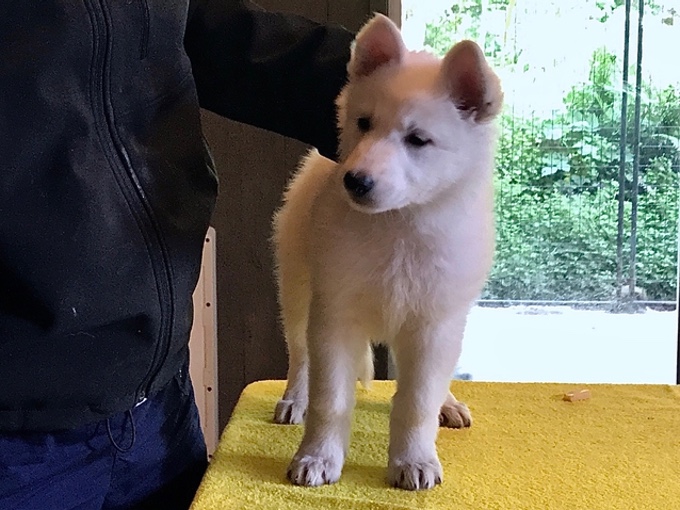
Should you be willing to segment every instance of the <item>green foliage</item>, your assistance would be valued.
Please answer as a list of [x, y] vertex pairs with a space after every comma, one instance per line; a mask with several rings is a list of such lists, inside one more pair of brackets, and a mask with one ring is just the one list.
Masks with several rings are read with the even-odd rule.
[[[611, 300], [616, 293], [618, 182], [609, 181], [586, 187], [579, 193], [566, 193], [559, 186], [518, 183], [512, 172], [499, 172], [496, 182], [497, 248], [495, 263], [483, 299], [586, 300]], [[648, 169], [645, 176], [646, 193], [640, 195], [638, 206], [637, 255], [637, 285], [645, 289], [649, 300], [675, 300], [678, 250], [678, 175], [666, 158], [658, 158]], [[625, 202], [624, 231], [630, 233], [631, 202]], [[630, 258], [630, 237], [626, 234], [623, 250], [624, 262]], [[515, 140], [534, 147], [534, 137], [530, 134], [523, 140]]]
[[[616, 58], [602, 49], [593, 55], [589, 82], [572, 87], [564, 99], [565, 110], [548, 119], [524, 118], [505, 113], [500, 121], [501, 133], [497, 157], [496, 210], [498, 227], [496, 262], [483, 297], [489, 299], [584, 300], [611, 300], [616, 292], [620, 135], [620, 91], [616, 89]], [[678, 175], [680, 159], [680, 95], [674, 86], [659, 91], [646, 84], [640, 128], [640, 162], [636, 267], [637, 285], [645, 289], [649, 300], [675, 300], [677, 277], [678, 233]], [[625, 188], [623, 267], [626, 277], [631, 250], [630, 246], [633, 133], [633, 95], [631, 93], [626, 145], [624, 151], [626, 173]]]
[[465, 37], [476, 39], [479, 33], [480, 17], [482, 10], [481, 0], [462, 0], [455, 4], [449, 9], [445, 10], [441, 18], [435, 23], [427, 24], [426, 29], [425, 44], [431, 48], [435, 53], [441, 56], [455, 43], [460, 34], [464, 34]]
[[531, 188], [510, 184], [504, 177], [497, 180], [497, 253], [494, 267], [483, 297], [489, 299], [591, 300], [607, 300], [613, 297], [616, 271], [616, 214], [615, 189], [613, 185], [601, 188], [594, 193], [568, 196], [555, 189], [547, 190], [541, 187]]
[[[623, 95], [621, 65], [616, 56], [603, 47], [591, 54], [588, 80], [572, 86], [564, 96], [562, 109], [545, 118], [524, 118], [507, 109], [500, 121], [501, 134], [497, 156], [496, 191], [497, 239], [496, 261], [483, 296], [488, 299], [561, 300], [611, 300], [616, 294], [617, 238], [619, 223], [623, 225], [622, 266], [624, 279], [628, 276], [631, 251], [631, 216], [633, 212], [633, 166], [635, 149], [634, 86], [628, 87], [625, 142], [622, 146], [621, 116]], [[661, 89], [644, 82], [640, 90], [641, 112], [639, 127], [639, 168], [635, 270], [638, 284], [651, 300], [675, 300], [677, 281], [680, 150], [680, 84]], [[425, 44], [441, 56], [458, 40], [463, 38], [482, 39], [485, 55], [497, 66], [510, 66], [513, 72], [523, 72], [518, 60], [522, 50], [509, 49], [510, 53], [501, 53], [516, 0], [459, 0], [444, 12], [439, 21], [426, 26]], [[625, 0], [596, 0], [592, 16], [604, 25]], [[504, 11], [506, 20], [505, 33], [488, 32], [482, 25], [485, 12]], [[651, 15], [675, 15], [668, 5], [650, 0], [645, 5]], [[619, 217], [619, 171], [624, 166], [624, 215]], [[628, 75], [634, 80], [634, 68]]]
[[645, 288], [650, 299], [675, 300], [677, 277], [678, 243], [678, 211], [680, 205], [678, 199], [678, 175], [677, 168], [673, 168], [669, 159], [661, 157], [652, 161], [645, 175], [645, 193], [640, 196], [638, 218], [637, 262], [636, 266], [637, 276], [641, 286]]
[[[595, 3], [597, 8], [601, 11], [601, 15], [598, 19], [603, 23], [607, 21], [613, 13], [615, 9], [624, 5], [626, 0], [597, 0]], [[664, 6], [653, 0], [645, 0], [645, 8], [653, 14], [657, 14], [662, 11]], [[637, 2], [632, 2], [631, 9], [636, 13], [638, 8]]]
[[483, 33], [484, 39], [481, 43], [486, 56], [493, 60], [495, 64], [516, 64], [517, 55], [503, 55], [502, 50], [502, 40], [506, 34], [497, 34], [482, 31], [482, 18], [484, 10], [495, 11], [511, 12], [516, 0], [458, 0], [450, 8], [445, 10], [439, 20], [433, 23], [427, 23], [424, 44], [437, 55], [442, 56], [451, 48], [454, 43], [464, 38], [478, 41]]

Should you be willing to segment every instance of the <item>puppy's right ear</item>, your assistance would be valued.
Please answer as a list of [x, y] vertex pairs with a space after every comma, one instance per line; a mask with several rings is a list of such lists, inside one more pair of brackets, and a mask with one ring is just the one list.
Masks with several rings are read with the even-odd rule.
[[357, 77], [368, 76], [381, 67], [390, 64], [396, 64], [400, 63], [406, 51], [399, 29], [389, 18], [381, 14], [376, 14], [360, 31], [355, 40], [352, 50], [352, 56], [348, 66], [348, 70], [351, 77]]

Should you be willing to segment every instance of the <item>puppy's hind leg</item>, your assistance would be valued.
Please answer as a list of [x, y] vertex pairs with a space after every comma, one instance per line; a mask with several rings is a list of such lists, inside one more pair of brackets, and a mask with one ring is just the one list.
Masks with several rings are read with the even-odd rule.
[[286, 336], [289, 363], [287, 377], [287, 385], [283, 396], [276, 404], [274, 415], [274, 422], [281, 424], [298, 424], [304, 421], [308, 403], [308, 359], [305, 334], [306, 324], [306, 319], [303, 324], [298, 324], [294, 329], [286, 330]]
[[[310, 297], [309, 279], [301, 268], [291, 267], [280, 267], [278, 272], [279, 280], [279, 299], [281, 307], [281, 315], [288, 351], [288, 364], [287, 385], [284, 394], [275, 406], [274, 421], [281, 424], [298, 424], [303, 422], [306, 413], [308, 402], [308, 356], [306, 339]], [[290, 274], [293, 270], [298, 274]]]
[[471, 414], [466, 404], [457, 400], [451, 392], [449, 392], [446, 397], [444, 404], [441, 407], [439, 417], [439, 424], [444, 427], [451, 428], [466, 428], [471, 426], [472, 422]]

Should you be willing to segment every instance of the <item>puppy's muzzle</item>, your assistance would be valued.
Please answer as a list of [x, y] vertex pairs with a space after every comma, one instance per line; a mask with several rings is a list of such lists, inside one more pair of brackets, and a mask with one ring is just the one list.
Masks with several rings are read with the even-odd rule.
[[375, 182], [370, 176], [361, 171], [349, 171], [344, 175], [343, 182], [346, 189], [353, 199], [364, 199], [369, 192], [373, 189]]

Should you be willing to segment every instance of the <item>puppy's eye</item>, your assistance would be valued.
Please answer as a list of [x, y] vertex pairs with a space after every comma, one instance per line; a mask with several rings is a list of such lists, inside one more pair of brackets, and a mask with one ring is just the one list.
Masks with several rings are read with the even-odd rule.
[[405, 138], [405, 142], [409, 145], [413, 147], [418, 148], [431, 144], [432, 140], [425, 137], [417, 133], [409, 133]]
[[369, 131], [370, 130], [372, 126], [372, 122], [370, 117], [366, 116], [362, 117], [357, 118], [357, 126], [360, 131], [364, 133]]

